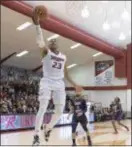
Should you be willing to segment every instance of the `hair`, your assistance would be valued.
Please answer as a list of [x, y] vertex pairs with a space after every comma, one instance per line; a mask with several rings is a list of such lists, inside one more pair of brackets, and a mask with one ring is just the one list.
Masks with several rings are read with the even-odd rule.
[[48, 45], [50, 49], [55, 49], [53, 50], [57, 49], [57, 45], [58, 47], [56, 39], [51, 39], [48, 43]]
[[51, 39], [49, 42], [49, 44], [58, 42], [55, 40], [57, 39]]
[[118, 97], [115, 98], [116, 102], [120, 102], [120, 98]]
[[75, 98], [83, 98], [83, 95], [79, 94], [77, 94], [76, 93]]

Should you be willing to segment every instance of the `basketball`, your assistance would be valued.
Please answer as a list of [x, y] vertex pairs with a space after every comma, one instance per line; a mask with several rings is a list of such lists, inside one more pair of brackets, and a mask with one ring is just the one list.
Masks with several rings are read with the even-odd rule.
[[37, 6], [36, 8], [35, 6], [34, 12], [38, 15], [40, 19], [44, 19], [48, 17], [48, 11], [46, 7], [44, 6]]

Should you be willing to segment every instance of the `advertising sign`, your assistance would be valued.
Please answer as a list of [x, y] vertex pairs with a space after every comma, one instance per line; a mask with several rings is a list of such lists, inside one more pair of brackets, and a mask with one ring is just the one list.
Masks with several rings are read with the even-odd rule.
[[113, 75], [113, 67], [112, 69], [113, 64], [113, 60], [110, 60], [106, 61], [96, 61], [95, 64], [95, 84], [98, 85], [110, 85], [112, 83]]

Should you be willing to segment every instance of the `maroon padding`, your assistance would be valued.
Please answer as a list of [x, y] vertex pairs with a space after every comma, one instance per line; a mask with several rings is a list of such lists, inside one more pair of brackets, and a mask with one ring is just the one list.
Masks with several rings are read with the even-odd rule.
[[8, 60], [16, 54], [16, 52], [14, 52], [9, 55], [0, 60], [0, 64], [2, 64]]
[[126, 78], [127, 76], [127, 58], [126, 54], [127, 56], [127, 52], [125, 49], [124, 53], [124, 57], [120, 58], [115, 58], [115, 77], [120, 78]]
[[[109, 91], [114, 90], [126, 90], [127, 89], [127, 85], [122, 85], [124, 86], [84, 86], [83, 89], [85, 90], [89, 90], [100, 91], [111, 90]], [[66, 91], [74, 91], [75, 90], [74, 87], [66, 87]]]
[[132, 89], [132, 43], [128, 45], [127, 48], [127, 83], [128, 89]]
[[[119, 58], [123, 56], [124, 54], [125, 53], [121, 50], [101, 40], [96, 38], [81, 30], [80, 29], [73, 26], [65, 22], [61, 21], [55, 17], [51, 16], [49, 18], [43, 21], [41, 21], [41, 27], [47, 30], [61, 35], [62, 36], [70, 39], [85, 45], [93, 48], [99, 51], [114, 57], [117, 58]], [[21, 1], [1, 1], [2, 5], [7, 7], [13, 10], [23, 14], [30, 17], [32, 16], [32, 7], [26, 4]]]

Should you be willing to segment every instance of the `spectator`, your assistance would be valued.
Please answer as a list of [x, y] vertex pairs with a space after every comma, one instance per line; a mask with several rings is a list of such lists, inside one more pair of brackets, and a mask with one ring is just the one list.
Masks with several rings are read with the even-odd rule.
[[18, 103], [17, 112], [19, 114], [23, 114], [23, 109], [21, 105], [19, 104], [21, 103]]
[[27, 71], [22, 69], [11, 67], [6, 66], [2, 66], [1, 69], [1, 75], [0, 80], [1, 78], [0, 89], [0, 95], [1, 99], [0, 104], [0, 113], [3, 114], [12, 114], [19, 113], [17, 114], [30, 113], [36, 113], [38, 110], [39, 106], [39, 102], [37, 98], [38, 90], [38, 83], [40, 78], [40, 74], [35, 74], [30, 71]]
[[26, 113], [27, 112], [27, 108], [26, 104], [24, 104], [22, 105], [23, 113]]

